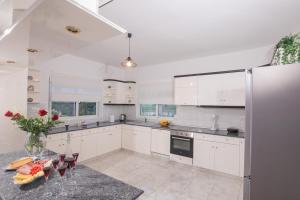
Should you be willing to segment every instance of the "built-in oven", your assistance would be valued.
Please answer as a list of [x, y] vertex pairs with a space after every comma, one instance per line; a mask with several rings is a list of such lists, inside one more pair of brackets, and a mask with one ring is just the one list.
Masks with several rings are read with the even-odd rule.
[[170, 153], [174, 155], [182, 156], [184, 157], [193, 158], [193, 133], [189, 132], [181, 131], [171, 131], [171, 135], [170, 140], [171, 138], [170, 145]]

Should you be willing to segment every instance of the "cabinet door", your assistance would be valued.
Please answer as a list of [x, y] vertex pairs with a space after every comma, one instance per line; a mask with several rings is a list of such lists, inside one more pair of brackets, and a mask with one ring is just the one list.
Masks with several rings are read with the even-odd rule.
[[121, 148], [122, 139], [122, 135], [121, 126], [117, 125], [118, 126], [113, 126], [111, 137], [110, 142], [111, 140], [111, 146], [110, 151], [116, 150]]
[[245, 106], [245, 72], [236, 72], [234, 73], [218, 74], [202, 76], [198, 76], [198, 105], [211, 105], [232, 106]]
[[135, 144], [133, 132], [125, 130], [122, 133], [122, 148], [130, 150], [134, 150], [135, 148], [134, 144]]
[[178, 88], [175, 88], [175, 104], [178, 105], [197, 105], [197, 88], [180, 87], [176, 87]]
[[170, 154], [170, 133], [169, 131], [165, 131], [161, 130], [152, 129], [151, 140], [151, 151], [157, 153], [169, 156]]
[[150, 154], [151, 150], [151, 128], [142, 127], [138, 126], [135, 126], [134, 129], [133, 138], [134, 136], [134, 151], [145, 154]]
[[214, 169], [215, 149], [214, 144], [216, 143], [212, 142], [203, 140], [199, 140], [198, 139], [194, 140], [194, 152], [193, 165], [208, 169]]
[[82, 136], [81, 151], [81, 156], [82, 160], [86, 160], [91, 158], [97, 156], [97, 138], [98, 140], [97, 134], [87, 134]]
[[62, 153], [60, 152], [61, 150], [61, 144], [60, 140], [50, 140], [48, 139], [46, 144], [46, 148], [56, 153]]
[[216, 143], [215, 155], [215, 159], [214, 166], [215, 170], [218, 171], [230, 174], [239, 176], [240, 175], [239, 166], [240, 163], [238, 162], [240, 161], [239, 154], [239, 145], [231, 144], [220, 143]]
[[198, 95], [197, 94], [198, 92], [197, 87], [198, 83], [197, 81], [197, 77], [183, 77], [179, 78], [175, 78], [174, 83], [174, 101], [176, 105], [197, 105], [197, 99]]

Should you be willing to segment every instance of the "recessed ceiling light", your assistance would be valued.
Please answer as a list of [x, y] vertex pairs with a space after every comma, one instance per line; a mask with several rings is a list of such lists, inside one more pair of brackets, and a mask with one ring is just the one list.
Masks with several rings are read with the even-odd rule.
[[66, 26], [65, 29], [70, 32], [74, 34], [76, 34], [80, 33], [80, 29], [78, 27], [72, 26]]
[[29, 48], [26, 50], [30, 53], [35, 53], [39, 52], [37, 49]]
[[6, 63], [9, 64], [15, 64], [16, 62], [12, 60], [7, 60]]

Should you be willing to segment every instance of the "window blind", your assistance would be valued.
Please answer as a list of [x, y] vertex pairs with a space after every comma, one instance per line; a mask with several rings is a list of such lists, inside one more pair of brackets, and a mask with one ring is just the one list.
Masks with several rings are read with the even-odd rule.
[[53, 73], [52, 75], [51, 73], [51, 81], [50, 85], [51, 93], [51, 100], [54, 101], [76, 101], [95, 102], [99, 102], [101, 98], [101, 85], [100, 80], [90, 79], [89, 79], [82, 77], [76, 77], [64, 74]]

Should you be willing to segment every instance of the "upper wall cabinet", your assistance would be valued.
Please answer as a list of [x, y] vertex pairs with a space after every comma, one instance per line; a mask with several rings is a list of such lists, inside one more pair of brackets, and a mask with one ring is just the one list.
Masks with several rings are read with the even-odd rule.
[[104, 95], [103, 100], [104, 98], [104, 104], [135, 104], [135, 100], [136, 100], [135, 96], [136, 92], [135, 87], [136, 89], [136, 83], [132, 81], [124, 81], [109, 79], [105, 79], [104, 82]]
[[182, 78], [177, 78], [176, 77], [174, 85], [175, 83], [175, 104], [178, 105], [197, 105], [198, 91], [198, 77], [180, 77]]
[[175, 96], [174, 100], [176, 105], [188, 105], [211, 106], [236, 106], [238, 107], [245, 106], [245, 75], [244, 71], [231, 71], [233, 72], [216, 73], [198, 74], [200, 75], [181, 77], [175, 77]]
[[245, 72], [236, 72], [234, 73], [229, 73], [219, 74], [200, 76], [198, 78], [198, 105], [207, 106], [245, 106]]

